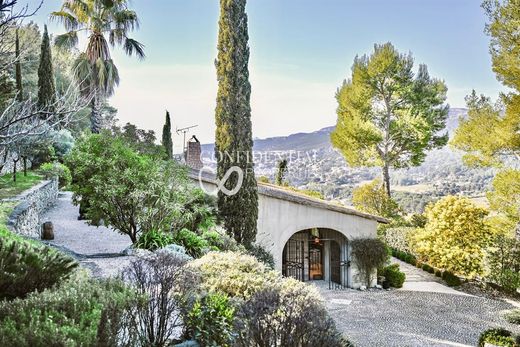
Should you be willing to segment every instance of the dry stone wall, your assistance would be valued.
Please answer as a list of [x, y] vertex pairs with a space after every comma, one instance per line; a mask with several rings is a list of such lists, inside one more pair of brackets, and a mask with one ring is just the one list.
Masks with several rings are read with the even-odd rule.
[[8, 220], [7, 225], [11, 231], [21, 235], [37, 238], [40, 238], [41, 225], [44, 221], [40, 220], [44, 211], [56, 203], [58, 196], [58, 183], [57, 179], [44, 181], [10, 200], [19, 202], [14, 208]]

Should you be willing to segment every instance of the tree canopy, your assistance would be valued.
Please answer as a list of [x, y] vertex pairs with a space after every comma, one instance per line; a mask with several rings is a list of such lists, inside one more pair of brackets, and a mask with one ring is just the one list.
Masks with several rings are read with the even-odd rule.
[[350, 166], [379, 166], [383, 168], [383, 174], [386, 191], [390, 195], [389, 169], [420, 165], [424, 161], [427, 150], [445, 145], [448, 139], [447, 134], [439, 133], [444, 129], [449, 107], [445, 104], [447, 88], [443, 81], [430, 77], [426, 65], [421, 64], [416, 74], [413, 70], [414, 62], [411, 54], [400, 54], [391, 43], [375, 44], [373, 54], [355, 58], [351, 77], [343, 83], [335, 95], [338, 103], [336, 128], [331, 135], [332, 144], [341, 151]]
[[85, 32], [89, 35], [86, 48], [77, 58], [74, 65], [75, 77], [80, 84], [83, 93], [92, 95], [91, 116], [91, 129], [95, 134], [102, 129], [102, 107], [105, 99], [113, 94], [115, 88], [119, 83], [119, 73], [111, 57], [109, 46], [121, 46], [128, 56], [136, 55], [139, 59], [145, 58], [144, 45], [127, 35], [140, 26], [136, 12], [128, 8], [128, 0], [114, 0], [110, 1], [98, 0], [65, 0], [60, 10], [52, 13], [51, 17], [63, 24], [67, 32], [56, 37], [55, 42], [58, 46], [69, 48], [76, 47], [79, 41], [78, 33]]
[[[467, 118], [461, 120], [453, 138], [450, 143], [454, 147], [466, 152], [464, 160], [467, 165], [474, 166], [502, 166], [507, 158], [512, 156], [518, 160], [520, 159], [520, 132], [518, 132], [520, 125], [520, 115], [505, 111], [503, 102], [493, 103], [490, 98], [483, 95], [478, 96], [474, 90], [470, 95], [466, 97], [468, 112]], [[508, 98], [504, 96], [506, 103]]]

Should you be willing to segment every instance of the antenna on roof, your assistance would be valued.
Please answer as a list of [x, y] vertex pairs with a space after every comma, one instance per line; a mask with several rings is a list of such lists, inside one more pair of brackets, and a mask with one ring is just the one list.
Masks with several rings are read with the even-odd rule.
[[189, 131], [189, 130], [198, 126], [199, 125], [194, 125], [190, 126], [178, 129], [176, 127], [176, 133], [179, 135], [182, 131], [183, 135], [183, 152], [187, 151], [186, 150], [186, 135]]

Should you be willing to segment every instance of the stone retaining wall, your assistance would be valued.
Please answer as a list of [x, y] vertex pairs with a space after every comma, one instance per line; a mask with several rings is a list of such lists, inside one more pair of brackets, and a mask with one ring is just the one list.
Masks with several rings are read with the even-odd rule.
[[13, 232], [22, 235], [36, 238], [40, 238], [41, 221], [40, 218], [44, 211], [55, 203], [58, 197], [58, 179], [44, 181], [10, 200], [19, 202], [14, 208], [8, 220], [7, 225]]

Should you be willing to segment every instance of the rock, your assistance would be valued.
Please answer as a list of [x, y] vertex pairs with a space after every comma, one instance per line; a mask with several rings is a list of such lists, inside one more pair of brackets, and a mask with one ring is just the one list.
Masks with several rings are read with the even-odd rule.
[[154, 254], [154, 253], [148, 250], [144, 249], [132, 249], [132, 255], [138, 257], [146, 257], [153, 256]]
[[122, 255], [127, 256], [131, 256], [133, 254], [133, 250], [132, 246], [128, 246], [128, 247], [124, 249], [124, 250], [119, 253]]
[[362, 291], [366, 291], [367, 289], [367, 287], [363, 285], [359, 287], [359, 290]]
[[189, 341], [185, 341], [178, 344], [173, 345], [175, 346], [180, 347], [198, 347], [200, 346], [196, 341], [192, 340], [187, 340]]
[[133, 248], [133, 246], [129, 246], [119, 253], [123, 254], [121, 255], [129, 256], [144, 257], [153, 255], [154, 253], [150, 251], [145, 249]]
[[376, 284], [376, 289], [383, 289], [383, 287], [382, 286], [378, 284], [377, 286]]
[[42, 229], [41, 238], [44, 240], [53, 240], [54, 238], [54, 230], [52, 222], [48, 221], [42, 224]]

